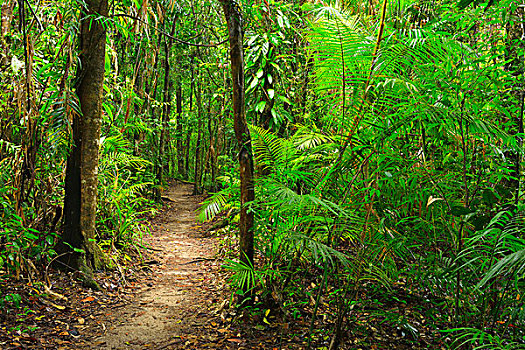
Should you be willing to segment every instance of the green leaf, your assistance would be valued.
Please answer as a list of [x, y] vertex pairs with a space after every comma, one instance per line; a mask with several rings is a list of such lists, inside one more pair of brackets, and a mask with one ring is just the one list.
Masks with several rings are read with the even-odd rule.
[[275, 90], [273, 89], [269, 89], [268, 91], [268, 95], [270, 99], [273, 99], [275, 94]]
[[278, 97], [284, 102], [290, 105], [292, 104], [290, 100], [285, 96], [279, 95]]
[[279, 27], [284, 29], [284, 27], [283, 18], [280, 16], [278, 16], [277, 19]]
[[259, 80], [263, 75], [264, 73], [264, 70], [261, 68], [260, 68], [257, 73], [256, 75]]
[[106, 51], [105, 54], [105, 74], [109, 74], [111, 70], [111, 62], [110, 57], [108, 51]]
[[38, 238], [39, 237], [29, 232], [25, 232], [24, 235], [27, 239], [32, 240], [37, 240]]
[[457, 216], [461, 216], [469, 214], [475, 212], [475, 210], [462, 206], [453, 206], [452, 205], [451, 210], [452, 215]]
[[263, 110], [266, 104], [266, 101], [261, 101], [256, 105], [255, 110], [255, 111], [261, 113]]
[[255, 76], [251, 83], [248, 89], [248, 90], [252, 90], [253, 89], [258, 85], [259, 81], [260, 80], [256, 77]]
[[497, 203], [498, 199], [498, 196], [490, 189], [485, 189], [482, 193], [483, 201], [486, 203], [490, 205]]

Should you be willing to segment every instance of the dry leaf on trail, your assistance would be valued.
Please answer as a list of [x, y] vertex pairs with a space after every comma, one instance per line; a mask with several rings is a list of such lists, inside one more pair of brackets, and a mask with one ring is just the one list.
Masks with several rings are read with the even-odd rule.
[[229, 339], [226, 340], [230, 342], [241, 343], [242, 341], [242, 340], [237, 338], [231, 338]]
[[95, 300], [95, 298], [91, 296], [89, 296], [85, 298], [80, 301], [84, 303], [88, 302], [91, 302]]

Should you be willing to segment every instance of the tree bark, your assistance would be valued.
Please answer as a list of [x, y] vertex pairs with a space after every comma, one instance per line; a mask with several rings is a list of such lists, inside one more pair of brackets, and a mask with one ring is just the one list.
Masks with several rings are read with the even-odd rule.
[[9, 51], [8, 44], [5, 39], [6, 34], [8, 34], [10, 30], [13, 17], [13, 12], [15, 1], [11, 0], [7, 0], [2, 3], [0, 10], [1, 11], [0, 16], [0, 67], [9, 65], [10, 63]]
[[80, 34], [80, 65], [76, 90], [81, 108], [82, 115], [75, 115], [73, 122], [73, 136], [74, 144], [67, 161], [65, 185], [64, 213], [65, 219], [62, 239], [66, 247], [74, 248], [69, 263], [83, 274], [84, 285], [99, 288], [93, 278], [93, 268], [99, 268], [103, 266], [102, 253], [95, 242], [95, 229], [97, 200], [98, 170], [103, 86], [105, 70], [105, 55], [106, 33], [105, 27], [101, 23], [108, 14], [108, 0], [85, 0], [86, 7], [82, 9], [82, 15]]
[[[187, 126], [185, 149], [185, 172], [187, 177], [189, 178], [189, 171], [190, 163], [189, 159], [191, 142], [192, 128], [190, 123], [188, 121]], [[193, 110], [193, 94], [195, 89], [194, 74], [194, 69], [193, 65], [194, 63], [193, 54], [190, 61], [190, 73], [191, 81], [190, 85], [189, 108], [190, 112], [194, 111]]]
[[198, 134], [196, 144], [195, 153], [194, 176], [194, 184], [193, 195], [202, 194], [201, 187], [200, 162], [201, 155], [201, 151], [202, 145], [201, 147], [202, 133], [202, 102], [201, 89], [200, 84], [197, 84], [196, 93], [196, 100], [198, 112]]
[[[233, 91], [234, 129], [239, 147], [239, 154], [238, 156], [240, 168], [241, 209], [239, 226], [240, 248], [240, 260], [245, 264], [253, 266], [254, 251], [253, 238], [253, 230], [254, 216], [253, 212], [248, 211], [248, 203], [252, 202], [255, 198], [253, 179], [253, 160], [250, 134], [247, 123], [245, 113], [244, 65], [243, 50], [243, 37], [241, 23], [241, 13], [236, 2], [232, 0], [220, 0], [222, 5], [228, 27], [230, 48], [230, 61]], [[252, 286], [245, 286], [245, 292], [248, 292]]]
[[[266, 102], [263, 110], [261, 113], [259, 120], [259, 125], [266, 130], [269, 130], [271, 121], [272, 121], [273, 117], [271, 112], [274, 106], [275, 101], [273, 97], [271, 99], [268, 91], [274, 89], [274, 84], [269, 81], [268, 76], [273, 73], [272, 66], [267, 64], [266, 71], [266, 75], [263, 87], [262, 94], [262, 100]], [[270, 44], [270, 48], [269, 52], [273, 52], [275, 48], [273, 44]]]
[[182, 107], [182, 101], [183, 97], [182, 90], [182, 79], [180, 75], [179, 76], [176, 83], [176, 102], [177, 124], [176, 130], [177, 132], [177, 163], [178, 173], [184, 178], [186, 178], [186, 174], [184, 166], [184, 149], [182, 137], [183, 137]]
[[[168, 136], [168, 128], [169, 116], [171, 112], [171, 86], [169, 77], [170, 71], [169, 55], [173, 44], [173, 37], [176, 26], [176, 17], [169, 37], [166, 37], [164, 45], [165, 50], [164, 67], [164, 88], [163, 99], [164, 105], [162, 119], [161, 131], [159, 143], [158, 158], [158, 162], [156, 178], [159, 186], [162, 186], [163, 182], [163, 178], [166, 161], [166, 143]], [[156, 195], [158, 201], [160, 198], [160, 192], [158, 189]]]

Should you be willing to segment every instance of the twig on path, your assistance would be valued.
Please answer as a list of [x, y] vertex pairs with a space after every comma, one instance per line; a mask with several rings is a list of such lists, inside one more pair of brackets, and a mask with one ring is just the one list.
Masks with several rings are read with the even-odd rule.
[[224, 218], [224, 219], [216, 223], [209, 228], [204, 231], [204, 233], [209, 233], [216, 230], [226, 227], [231, 224], [229, 218]]
[[158, 350], [165, 349], [171, 346], [182, 342], [184, 340], [180, 339], [178, 339], [176, 340], [171, 342], [161, 347], [157, 348]]
[[187, 265], [204, 261], [214, 261], [218, 259], [216, 258], [210, 258], [200, 257], [202, 258], [197, 258], [191, 261], [184, 263], [178, 264], [181, 265]]
[[164, 250], [163, 249], [155, 248], [146, 246], [142, 246], [143, 249], [149, 250], [156, 251], [160, 252]]

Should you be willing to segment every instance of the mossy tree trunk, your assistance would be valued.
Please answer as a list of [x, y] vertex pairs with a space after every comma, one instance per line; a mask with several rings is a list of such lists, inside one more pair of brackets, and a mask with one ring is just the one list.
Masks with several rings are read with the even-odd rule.
[[98, 288], [97, 284], [93, 279], [93, 269], [103, 268], [104, 262], [102, 254], [95, 241], [95, 230], [97, 199], [98, 171], [103, 86], [105, 69], [105, 54], [106, 34], [105, 27], [102, 22], [108, 16], [108, 0], [86, 0], [82, 12], [80, 35], [80, 63], [77, 79], [76, 91], [80, 104], [82, 115], [75, 115], [73, 119], [73, 136], [74, 144], [67, 161], [65, 185], [64, 214], [64, 228], [62, 238], [66, 249], [74, 248], [69, 255], [68, 263], [72, 267], [79, 270], [82, 274], [85, 285]]
[[13, 18], [13, 12], [15, 1], [11, 0], [6, 0], [1, 4], [0, 11], [0, 67], [9, 65], [10, 63], [9, 46], [7, 42], [5, 36], [9, 33], [11, 29], [11, 25]]

